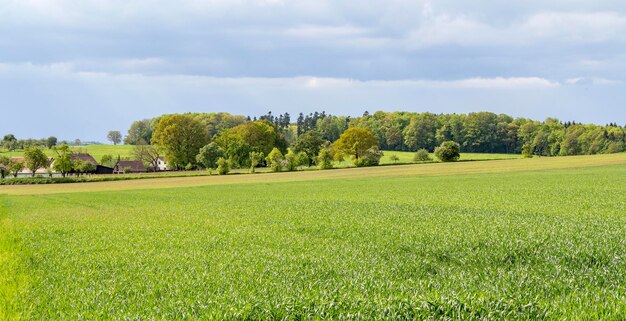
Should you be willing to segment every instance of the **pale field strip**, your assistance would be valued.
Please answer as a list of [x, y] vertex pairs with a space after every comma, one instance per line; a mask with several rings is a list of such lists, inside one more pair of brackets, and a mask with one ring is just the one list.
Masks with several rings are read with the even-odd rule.
[[118, 191], [144, 189], [155, 189], [204, 186], [211, 185], [270, 183], [332, 179], [353, 179], [375, 177], [393, 177], [426, 176], [500, 173], [557, 169], [563, 169], [626, 164], [626, 152], [618, 154], [531, 158], [533, 159], [520, 159], [442, 163], [419, 164], [338, 169], [272, 173], [246, 174], [218, 176], [219, 175], [206, 176], [139, 179], [119, 181], [58, 184], [0, 186], [0, 194], [17, 195], [35, 195], [69, 193]]

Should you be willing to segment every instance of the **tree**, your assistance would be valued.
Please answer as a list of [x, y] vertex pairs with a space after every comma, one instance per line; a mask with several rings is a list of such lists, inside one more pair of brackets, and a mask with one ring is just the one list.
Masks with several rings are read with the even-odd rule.
[[49, 160], [45, 153], [40, 147], [36, 147], [30, 146], [24, 151], [24, 155], [25, 165], [31, 172], [32, 177], [34, 177], [38, 169], [47, 167], [49, 164]]
[[364, 155], [369, 148], [378, 147], [378, 142], [369, 128], [348, 128], [333, 145], [335, 152], [342, 156], [351, 156], [354, 162], [358, 162], [358, 159]]
[[202, 147], [206, 145], [208, 138], [207, 128], [198, 120], [188, 115], [175, 114], [162, 117], [158, 123], [152, 137], [152, 144], [163, 148], [167, 161], [175, 168], [180, 169], [184, 168], [188, 163], [196, 164], [196, 157]]
[[414, 156], [414, 161], [429, 161], [433, 159], [429, 156], [429, 152], [425, 149], [419, 149]]
[[434, 154], [440, 161], [445, 162], [450, 162], [457, 161], [460, 157], [460, 145], [453, 141], [444, 141], [440, 146], [436, 148]]
[[152, 169], [155, 172], [159, 170], [158, 166], [159, 162], [160, 154], [158, 146], [145, 144], [142, 140], [139, 143], [132, 148], [131, 154], [135, 160], [140, 161], [147, 167]]
[[358, 167], [374, 166], [379, 165], [380, 159], [384, 156], [383, 152], [381, 152], [377, 146], [374, 146], [365, 151], [361, 158], [355, 160], [354, 164]]
[[5, 156], [0, 156], [0, 178], [4, 179], [9, 173], [9, 171], [8, 167], [11, 161], [9, 157]]
[[311, 160], [307, 154], [303, 152], [299, 152], [297, 155], [297, 160], [298, 166], [305, 166], [310, 167], [311, 165]]
[[309, 159], [309, 163], [312, 163], [314, 159], [318, 154], [324, 142], [321, 135], [318, 131], [314, 130], [310, 130], [299, 136], [296, 141], [292, 147], [294, 151], [298, 153], [303, 152], [307, 155]]
[[229, 161], [222, 157], [220, 157], [217, 161], [217, 165], [218, 165], [217, 169], [217, 173], [220, 175], [227, 175], [230, 170], [230, 165]]
[[8, 134], [3, 137], [2, 146], [7, 149], [7, 150], [12, 151], [18, 148], [18, 141], [14, 135], [12, 134]]
[[261, 152], [267, 155], [271, 152], [273, 148], [277, 147], [281, 152], [286, 151], [287, 143], [283, 136], [276, 129], [273, 124], [266, 120], [260, 120], [242, 124], [227, 130], [215, 137], [215, 141], [224, 151], [226, 155], [235, 165], [244, 166], [249, 166], [249, 153], [253, 151], [257, 152]]
[[333, 167], [333, 155], [330, 148], [329, 147], [325, 147], [320, 150], [320, 151], [315, 161], [316, 165], [321, 169], [332, 169]]
[[101, 157], [101, 159], [100, 164], [107, 167], [114, 168], [117, 163], [117, 160], [110, 154], [106, 154]]
[[205, 168], [209, 169], [213, 169], [217, 167], [217, 160], [225, 155], [221, 147], [214, 142], [212, 142], [207, 145], [201, 148], [197, 156], [196, 157], [196, 161]]
[[266, 160], [272, 171], [277, 172], [281, 171], [281, 170], [283, 166], [283, 162], [284, 158], [282, 153], [278, 148], [274, 148], [268, 155], [266, 158]]
[[431, 113], [421, 113], [412, 117], [409, 124], [404, 131], [404, 140], [407, 146], [412, 150], [420, 149], [422, 148], [432, 150], [435, 146], [436, 142], [437, 122], [437, 116]]
[[56, 158], [53, 164], [53, 169], [58, 172], [64, 177], [70, 172], [71, 172], [74, 166], [73, 162], [71, 158], [71, 154], [69, 146], [65, 144], [61, 144], [63, 145], [52, 147], [56, 154]]
[[8, 166], [7, 167], [7, 168], [12, 175], [16, 178], [18, 175], [18, 173], [22, 171], [25, 167], [24, 162], [22, 161], [14, 161], [12, 160]]
[[250, 158], [250, 173], [255, 173], [255, 169], [262, 161], [264, 157], [264, 154], [261, 152], [256, 152], [252, 151], [254, 152], [250, 152], [249, 156]]
[[57, 138], [53, 136], [51, 136], [47, 138], [46, 145], [48, 148], [49, 149], [57, 145]]
[[96, 170], [96, 166], [90, 162], [78, 159], [73, 162], [73, 169], [77, 174], [79, 177], [81, 174], [85, 174], [92, 173]]
[[149, 144], [151, 140], [153, 132], [151, 125], [150, 119], [144, 119], [137, 121], [133, 122], [128, 130], [126, 137], [124, 139], [124, 143], [128, 145], [136, 145], [142, 142], [145, 144]]
[[115, 145], [119, 144], [122, 140], [122, 136], [120, 132], [121, 131], [109, 131], [107, 135], [107, 139], [113, 143]]
[[292, 150], [294, 149], [289, 149], [288, 153], [284, 156], [285, 164], [287, 171], [292, 171], [296, 170], [299, 165], [298, 160], [298, 155]]
[[389, 156], [389, 159], [395, 164], [400, 160], [398, 156], [395, 154], [393, 154]]

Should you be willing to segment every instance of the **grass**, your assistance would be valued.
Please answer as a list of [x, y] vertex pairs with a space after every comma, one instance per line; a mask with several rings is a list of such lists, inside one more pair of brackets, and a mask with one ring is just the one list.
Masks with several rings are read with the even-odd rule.
[[45, 319], [218, 319], [358, 319], [573, 320], [621, 320], [625, 319], [626, 268], [626, 154], [614, 155], [395, 166], [310, 172], [159, 179], [141, 186], [149, 180], [114, 182], [123, 192], [88, 183], [56, 186], [42, 194], [39, 186], [6, 187], [0, 190], [0, 263], [0, 318]]
[[[391, 151], [383, 151], [384, 155], [381, 159], [380, 164], [399, 164], [414, 163], [413, 157], [414, 159], [415, 152]], [[516, 159], [522, 158], [520, 154], [500, 154], [478, 153], [462, 153], [461, 156], [460, 161], [491, 160]], [[395, 155], [398, 156], [398, 161], [395, 162], [390, 159], [391, 155]], [[434, 158], [432, 152], [430, 156]]]
[[[74, 151], [88, 153], [90, 153], [99, 163], [103, 155], [112, 155], [115, 157], [119, 156], [123, 159], [131, 156], [133, 145], [106, 145], [93, 145], [74, 147], [70, 147]], [[23, 151], [20, 150], [11, 152], [3, 151], [5, 152], [0, 152], [0, 156], [23, 156]], [[55, 152], [50, 149], [43, 149], [48, 156], [52, 157], [56, 156]]]

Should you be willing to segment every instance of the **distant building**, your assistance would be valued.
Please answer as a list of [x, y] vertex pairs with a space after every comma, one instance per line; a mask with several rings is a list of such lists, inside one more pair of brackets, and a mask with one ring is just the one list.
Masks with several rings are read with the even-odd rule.
[[[42, 167], [38, 169], [35, 172], [36, 175], [48, 175], [47, 167]], [[27, 168], [25, 168], [17, 174], [20, 176], [31, 176], [32, 172]], [[25, 161], [24, 157], [18, 157], [11, 157], [11, 161], [14, 162], [19, 162], [17, 161], [25, 162]], [[50, 157], [48, 157], [48, 163], [51, 167], [54, 161], [54, 158]]]
[[113, 168], [101, 165], [97, 165], [96, 168], [95, 174], [112, 174], [114, 173], [114, 169]]
[[137, 161], [125, 160], [122, 160], [118, 161], [114, 169], [113, 168], [113, 173], [117, 174], [128, 173], [142, 173], [147, 172], [147, 170], [142, 161]]
[[74, 161], [79, 160], [88, 162], [96, 166], [98, 165], [98, 163], [94, 158], [93, 156], [88, 153], [73, 153], [69, 155], [72, 161]]
[[159, 157], [157, 161], [157, 169], [160, 171], [166, 171], [167, 169], [167, 164], [164, 158], [163, 157]]

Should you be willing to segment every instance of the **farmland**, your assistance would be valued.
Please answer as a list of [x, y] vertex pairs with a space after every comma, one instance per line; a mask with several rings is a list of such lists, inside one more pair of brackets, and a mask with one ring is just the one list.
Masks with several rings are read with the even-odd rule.
[[549, 319], [626, 319], [626, 235], [626, 153], [609, 155], [425, 164], [285, 173], [170, 178], [46, 186], [0, 186], [0, 319], [321, 319]]

